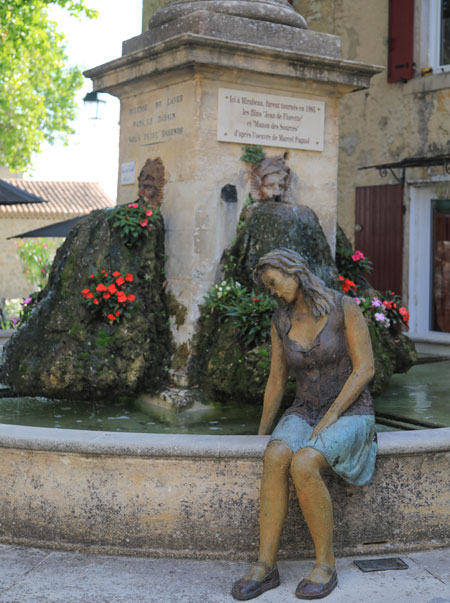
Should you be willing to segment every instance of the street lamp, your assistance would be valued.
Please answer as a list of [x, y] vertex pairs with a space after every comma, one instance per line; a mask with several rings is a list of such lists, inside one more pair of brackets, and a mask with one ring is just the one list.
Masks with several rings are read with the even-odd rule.
[[93, 91], [87, 93], [83, 100], [85, 108], [87, 112], [89, 119], [100, 120], [102, 117], [104, 106], [106, 102], [98, 97], [98, 93]]

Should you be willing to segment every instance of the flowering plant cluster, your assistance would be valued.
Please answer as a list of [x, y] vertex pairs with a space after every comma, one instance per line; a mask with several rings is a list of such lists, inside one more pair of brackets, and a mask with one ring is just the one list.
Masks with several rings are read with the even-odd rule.
[[204, 298], [206, 304], [211, 310], [219, 313], [220, 320], [232, 319], [240, 336], [249, 347], [259, 345], [267, 340], [270, 332], [271, 317], [276, 306], [276, 302], [265, 292], [257, 294], [252, 290], [251, 292], [244, 286], [230, 278], [213, 287]]
[[369, 297], [356, 297], [355, 300], [358, 304], [364, 316], [369, 319], [369, 324], [373, 324], [375, 327], [382, 328], [388, 328], [391, 326], [391, 322], [387, 314], [386, 309], [381, 300], [377, 296]]
[[373, 267], [373, 263], [359, 250], [353, 252], [349, 249], [343, 248], [338, 248], [336, 251], [336, 263], [339, 273], [352, 281], [355, 281], [365, 273], [372, 271]]
[[153, 225], [157, 220], [161, 210], [150, 208], [142, 199], [135, 202], [121, 206], [113, 210], [109, 218], [114, 228], [118, 229], [125, 245], [132, 247], [141, 237], [146, 236], [147, 238], [153, 229]]
[[403, 325], [408, 326], [409, 320], [409, 313], [406, 307], [402, 306], [400, 297], [391, 291], [388, 291], [378, 296], [358, 296], [358, 287], [354, 281], [365, 271], [367, 272], [373, 269], [373, 263], [359, 250], [353, 252], [350, 250], [338, 249], [336, 263], [342, 273], [339, 276], [340, 285], [343, 292], [355, 298], [361, 309], [369, 324], [379, 328], [388, 328], [397, 327]]
[[90, 309], [96, 313], [101, 313], [105, 319], [111, 323], [118, 323], [122, 317], [129, 318], [136, 297], [131, 290], [131, 284], [135, 278], [130, 272], [123, 276], [119, 271], [115, 271], [110, 274], [103, 269], [98, 273], [90, 274], [89, 280], [89, 285], [81, 291], [84, 301]]
[[397, 324], [399, 325], [404, 324], [409, 327], [409, 320], [410, 316], [408, 311], [406, 307], [402, 305], [400, 297], [391, 291], [386, 291], [383, 297], [382, 303], [388, 317], [392, 324]]
[[364, 316], [368, 318], [370, 323], [374, 324], [377, 327], [383, 327], [387, 328], [395, 326], [399, 326], [403, 324], [408, 327], [409, 319], [409, 313], [406, 307], [402, 306], [400, 298], [394, 292], [389, 291], [382, 295], [378, 296], [358, 297], [354, 298], [360, 307]]
[[339, 275], [339, 279], [342, 290], [346, 293], [352, 292], [356, 293], [358, 288], [357, 287], [355, 283], [351, 280], [341, 275]]
[[52, 239], [41, 238], [37, 239], [32, 239], [16, 243], [17, 251], [19, 257], [22, 263], [25, 276], [28, 282], [32, 285], [41, 289], [46, 286], [51, 265], [57, 248], [61, 244], [61, 239]]

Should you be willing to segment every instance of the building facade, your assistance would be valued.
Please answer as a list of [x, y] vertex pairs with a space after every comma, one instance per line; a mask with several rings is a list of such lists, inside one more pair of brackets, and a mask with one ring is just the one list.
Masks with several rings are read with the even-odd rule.
[[[343, 58], [385, 66], [384, 71], [373, 78], [369, 89], [344, 96], [340, 101], [339, 124], [338, 221], [351, 241], [375, 262], [372, 284], [380, 290], [391, 290], [401, 295], [411, 312], [410, 334], [417, 341], [450, 345], [450, 143], [450, 0], [318, 0], [292, 0], [291, 4], [306, 18], [310, 29], [341, 36]], [[149, 16], [163, 4], [165, 0], [143, 0], [143, 31], [147, 29]], [[299, 201], [308, 206], [308, 198]]]
[[446, 0], [359, 0], [294, 0], [294, 7], [304, 15], [311, 29], [339, 35], [343, 45], [343, 56], [349, 59], [367, 61], [385, 66], [384, 72], [374, 77], [370, 89], [345, 96], [340, 102], [340, 143], [338, 189], [338, 220], [351, 240], [375, 261], [374, 282], [376, 288], [396, 290], [408, 304], [411, 314], [410, 335], [417, 341], [450, 344], [450, 82], [450, 3]]

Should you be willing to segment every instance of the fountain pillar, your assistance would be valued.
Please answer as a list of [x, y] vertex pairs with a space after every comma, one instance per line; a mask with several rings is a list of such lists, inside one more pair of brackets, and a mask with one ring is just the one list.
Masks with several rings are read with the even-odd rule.
[[172, 329], [177, 348], [174, 379], [183, 385], [200, 303], [206, 292], [219, 276], [218, 269], [222, 252], [234, 235], [240, 210], [249, 192], [245, 166], [240, 159], [242, 144], [263, 144], [268, 156], [289, 152], [288, 163], [294, 174], [292, 199], [294, 203], [310, 206], [318, 216], [330, 246], [334, 249], [337, 195], [338, 127], [338, 100], [345, 93], [367, 88], [371, 77], [380, 71], [379, 67], [342, 59], [339, 37], [308, 30], [304, 18], [285, 0], [170, 0], [150, 19], [148, 31], [123, 43], [123, 57], [85, 72], [93, 80], [94, 90], [116, 95], [121, 100], [118, 202], [123, 203], [134, 201], [137, 175], [147, 158], [161, 157], [166, 169], [167, 181], [162, 209], [167, 229], [166, 249], [168, 289], [180, 305], [173, 310]]

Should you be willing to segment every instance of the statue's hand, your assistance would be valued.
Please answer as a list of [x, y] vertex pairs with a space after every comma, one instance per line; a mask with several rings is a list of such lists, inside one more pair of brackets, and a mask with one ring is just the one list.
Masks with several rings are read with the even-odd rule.
[[328, 411], [315, 427], [311, 435], [311, 439], [319, 435], [323, 431], [330, 426], [336, 422], [339, 417], [338, 413]]

